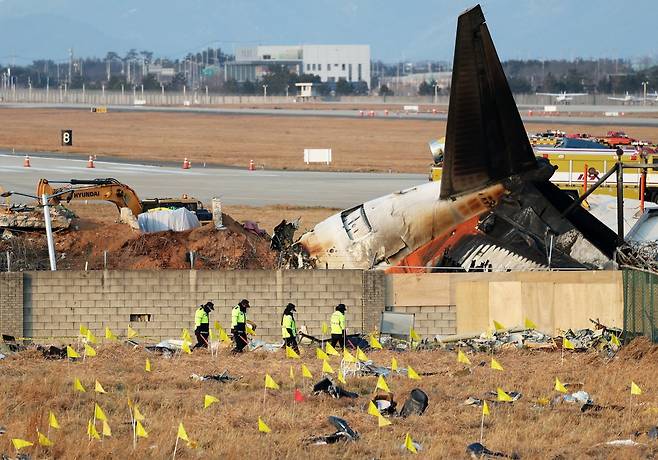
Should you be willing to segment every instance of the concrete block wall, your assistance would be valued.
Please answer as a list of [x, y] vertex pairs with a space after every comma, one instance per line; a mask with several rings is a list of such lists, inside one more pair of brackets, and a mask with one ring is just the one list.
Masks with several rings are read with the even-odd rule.
[[395, 307], [394, 311], [400, 313], [414, 314], [415, 331], [423, 337], [432, 337], [435, 335], [452, 335], [457, 333], [457, 317], [456, 306], [452, 305], [436, 306], [431, 306], [425, 305], [423, 306], [403, 306]]
[[22, 337], [23, 333], [23, 273], [0, 273], [0, 333], [12, 335], [16, 337]]

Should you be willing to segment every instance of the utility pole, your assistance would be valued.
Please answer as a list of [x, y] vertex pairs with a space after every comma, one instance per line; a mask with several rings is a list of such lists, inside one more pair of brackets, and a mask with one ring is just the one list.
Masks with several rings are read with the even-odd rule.
[[268, 85], [263, 85], [264, 94], [263, 92], [264, 101], [266, 100], [267, 96], [267, 89]]
[[73, 55], [73, 49], [71, 48], [69, 48], [69, 59], [68, 78], [68, 82], [69, 86], [70, 86], [72, 78]]
[[648, 81], [644, 81], [641, 83], [643, 87], [643, 105], [646, 105], [647, 93], [647, 86], [649, 83]]

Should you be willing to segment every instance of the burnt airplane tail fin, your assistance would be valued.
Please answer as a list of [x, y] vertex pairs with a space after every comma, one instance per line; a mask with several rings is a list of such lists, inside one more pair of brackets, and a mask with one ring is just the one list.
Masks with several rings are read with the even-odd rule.
[[536, 160], [486, 24], [482, 10], [479, 5], [459, 15], [458, 22], [446, 135], [445, 153], [440, 195], [442, 199], [474, 191], [511, 176], [537, 168]]

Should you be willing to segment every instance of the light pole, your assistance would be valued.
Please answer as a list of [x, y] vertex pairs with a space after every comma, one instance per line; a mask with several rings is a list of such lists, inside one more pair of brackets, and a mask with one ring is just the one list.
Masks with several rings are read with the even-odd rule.
[[438, 83], [435, 82], [433, 86], [434, 88], [434, 105], [436, 105], [438, 100], [438, 90], [439, 86]]
[[264, 89], [263, 96], [265, 102], [267, 95], [267, 89], [268, 85], [262, 85], [263, 87], [263, 91]]
[[40, 198], [34, 195], [19, 193], [21, 192], [10, 191], [0, 194], [1, 197], [8, 197], [12, 195], [18, 195], [30, 198], [34, 198], [38, 201], [40, 200], [43, 207], [48, 247], [50, 266], [51, 271], [56, 271], [56, 258], [52, 228], [48, 202], [51, 198], [70, 193], [72, 193], [72, 190], [64, 190], [51, 195], [42, 194]]
[[643, 105], [646, 105], [647, 93], [647, 87], [649, 83], [648, 81], [644, 81], [641, 83], [643, 87]]

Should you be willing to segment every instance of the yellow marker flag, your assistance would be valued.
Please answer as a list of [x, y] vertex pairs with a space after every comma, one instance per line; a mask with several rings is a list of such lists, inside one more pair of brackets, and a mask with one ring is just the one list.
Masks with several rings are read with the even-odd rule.
[[86, 335], [85, 336], [88, 341], [94, 344], [96, 344], [98, 341], [94, 334], [89, 330], [88, 330]]
[[209, 332], [209, 339], [210, 341], [214, 341], [217, 337], [215, 331], [212, 329], [210, 329]]
[[182, 422], [179, 422], [178, 430], [177, 434], [177, 438], [187, 442], [190, 442], [189, 438], [183, 425]]
[[140, 421], [136, 422], [135, 434], [139, 437], [147, 438], [148, 437], [148, 433], [145, 429]]
[[621, 343], [619, 339], [615, 334], [611, 334], [611, 338], [610, 342], [614, 345], [618, 347], [621, 346]]
[[107, 421], [107, 418], [104, 412], [100, 406], [96, 403], [95, 405], [94, 412], [94, 417], [99, 420], [103, 421], [103, 420]]
[[225, 342], [225, 343], [231, 341], [224, 329], [220, 329], [219, 334], [220, 341]]
[[378, 378], [377, 382], [376, 389], [380, 389], [386, 392], [390, 393], [390, 390], [383, 376], [381, 374]]
[[85, 355], [88, 357], [95, 357], [97, 354], [94, 348], [93, 348], [89, 345], [85, 343], [84, 345]]
[[147, 372], [151, 372], [151, 364], [149, 359], [147, 358], [145, 362], [145, 371]]
[[128, 325], [127, 332], [127, 337], [130, 339], [135, 337], [139, 335], [130, 325]]
[[489, 328], [488, 328], [486, 332], [484, 333], [484, 337], [488, 339], [489, 339], [493, 338], [494, 334], [494, 333], [493, 329]]
[[277, 390], [279, 389], [279, 386], [273, 379], [269, 374], [266, 374], [265, 379], [265, 388], [267, 388]]
[[86, 326], [82, 325], [80, 325], [79, 328], [79, 332], [81, 336], [86, 337], [89, 331], [89, 330]]
[[316, 348], [316, 355], [317, 359], [324, 360], [330, 359], [329, 358], [329, 357], [322, 349], [318, 348]]
[[397, 372], [398, 370], [398, 363], [396, 358], [394, 357], [392, 357], [391, 364], [391, 369], [393, 372]]
[[364, 362], [369, 360], [366, 354], [358, 347], [357, 348], [357, 352], [356, 356], [358, 360]]
[[222, 330], [222, 328], [219, 322], [218, 321], [214, 321], [213, 326], [213, 328], [217, 330], [218, 331]]
[[247, 334], [251, 335], [256, 336], [256, 334], [254, 330], [251, 325], [248, 324], [245, 326]]
[[575, 348], [574, 344], [565, 337], [563, 339], [562, 345], [564, 349], [574, 350]]
[[421, 378], [417, 372], [410, 366], [407, 366], [407, 374], [409, 379], [418, 380], [422, 379]]
[[295, 375], [294, 370], [292, 364], [290, 367], [290, 379], [294, 381], [295, 379]]
[[490, 411], [488, 405], [486, 401], [484, 401], [483, 404], [482, 412], [483, 416], [488, 416], [490, 415]]
[[382, 415], [381, 414], [374, 402], [371, 400], [369, 403], [367, 412], [368, 414], [376, 417], [380, 417]]
[[346, 349], [344, 349], [343, 356], [343, 360], [347, 362], [355, 363], [358, 362], [356, 358]]
[[537, 329], [537, 325], [531, 320], [527, 318], [525, 320], [525, 328], [527, 329], [531, 329], [535, 330]]
[[309, 379], [313, 378], [313, 377], [310, 371], [306, 366], [307, 365], [302, 364], [301, 368], [302, 370], [302, 376], [305, 378], [309, 378]]
[[333, 356], [340, 356], [340, 355], [336, 350], [330, 343], [326, 343], [325, 348], [326, 355], [327, 354]]
[[192, 340], [190, 334], [187, 328], [183, 328], [182, 330], [181, 339], [184, 341], [190, 342], [191, 344]]
[[38, 432], [38, 444], [45, 447], [49, 447], [54, 445], [54, 443], [47, 437], [40, 432]]
[[103, 419], [102, 424], [102, 435], [105, 437], [110, 437], [112, 436], [112, 432], [110, 427], [107, 421]]
[[95, 426], [92, 422], [92, 420], [88, 420], [87, 433], [89, 437], [98, 440], [100, 440], [100, 436]]
[[60, 426], [55, 415], [51, 410], [49, 413], [49, 426], [55, 429], [60, 429]]
[[641, 389], [638, 385], [633, 382], [631, 382], [631, 391], [630, 389], [631, 395], [640, 395], [642, 394], [642, 390]]
[[204, 409], [208, 408], [211, 405], [215, 403], [219, 402], [219, 399], [211, 395], [207, 395], [207, 393], [204, 397]]
[[498, 401], [505, 402], [512, 402], [513, 398], [503, 390], [501, 389], [503, 388], [498, 387], [497, 390]]
[[106, 392], [98, 380], [96, 380], [95, 383], [95, 392], [98, 393], [102, 393], [102, 394], [106, 393]]
[[491, 369], [496, 370], [502, 371], [504, 370], [503, 367], [496, 359], [492, 358], [491, 361]]
[[559, 392], [563, 393], [567, 393], [568, 392], [564, 385], [560, 382], [560, 381], [556, 376], [554, 389]]
[[21, 448], [33, 446], [33, 443], [22, 439], [16, 438], [12, 438], [11, 441], [13, 445], [16, 450], [20, 450]]
[[421, 338], [416, 332], [414, 328], [411, 328], [410, 331], [410, 339], [414, 341], [420, 341], [421, 339]]
[[135, 421], [144, 421], [145, 419], [145, 418], [141, 413], [136, 405], [133, 408], [133, 417]]
[[347, 381], [345, 380], [344, 375], [342, 371], [339, 371], [338, 376], [337, 378], [339, 382], [345, 385], [347, 385]]
[[288, 346], [286, 346], [286, 356], [287, 358], [296, 359], [300, 359], [300, 357], [298, 353], [290, 347]]
[[80, 380], [76, 377], [74, 380], [74, 390], [77, 391], [82, 392], [86, 392], [86, 391]]
[[378, 427], [383, 427], [388, 426], [392, 424], [389, 420], [384, 417], [380, 415], [378, 418]]
[[67, 346], [66, 349], [68, 359], [69, 358], [80, 358], [80, 356], [71, 346]]
[[264, 433], [269, 433], [272, 431], [271, 430], [265, 422], [259, 416], [258, 421], [258, 431]]
[[379, 349], [379, 350], [383, 349], [382, 345], [381, 344], [378, 340], [374, 335], [374, 334], [369, 337], [369, 344], [371, 348], [375, 349]]
[[505, 326], [495, 320], [493, 320], [493, 324], [496, 331], [498, 331], [506, 329]]
[[469, 359], [466, 355], [462, 350], [458, 350], [457, 358], [457, 362], [465, 364], [470, 365], [471, 363]]
[[189, 346], [189, 343], [185, 341], [184, 340], [181, 346], [181, 350], [187, 354], [192, 354], [191, 350]]
[[118, 339], [114, 333], [113, 333], [109, 327], [106, 327], [105, 330], [105, 338], [109, 340], [118, 340]]
[[322, 322], [322, 333], [323, 335], [327, 335], [328, 333], [328, 327], [326, 322]]
[[409, 433], [407, 433], [404, 441], [404, 445], [406, 449], [410, 452], [415, 453], [417, 453], [417, 450], [411, 438]]
[[328, 374], [333, 374], [334, 372], [333, 368], [332, 368], [327, 360], [323, 360], [323, 363], [322, 372]]

